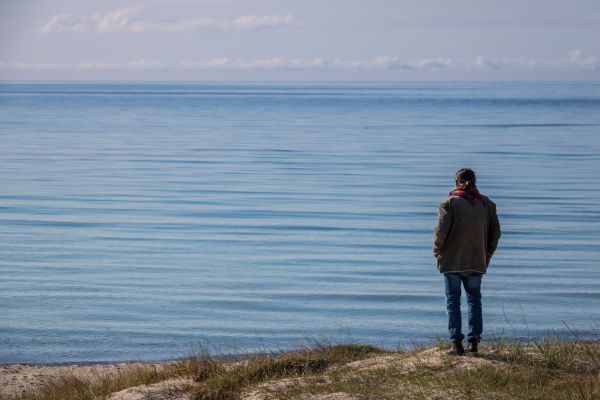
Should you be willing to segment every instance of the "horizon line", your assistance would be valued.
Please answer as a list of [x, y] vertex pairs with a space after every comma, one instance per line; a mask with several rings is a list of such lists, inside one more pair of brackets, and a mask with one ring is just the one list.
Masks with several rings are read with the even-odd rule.
[[22, 79], [16, 80], [4, 79], [0, 79], [0, 84], [11, 83], [204, 83], [202, 84], [211, 83], [595, 83], [600, 83], [600, 79], [596, 80], [550, 79], [541, 80], [535, 79], [485, 79], [463, 80], [434, 79], [424, 80], [324, 80], [246, 80], [242, 79], [238, 80], [163, 80], [110, 79], [108, 80], [102, 79], [88, 79], [74, 80], [52, 79]]

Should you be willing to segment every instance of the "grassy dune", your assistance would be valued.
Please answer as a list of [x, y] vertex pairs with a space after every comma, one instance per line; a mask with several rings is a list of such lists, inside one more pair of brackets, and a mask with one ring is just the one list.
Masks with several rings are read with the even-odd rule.
[[[501, 339], [486, 342], [481, 348], [479, 356], [469, 355], [462, 357], [445, 355], [446, 344], [440, 343], [432, 347], [407, 350], [387, 351], [372, 346], [349, 343], [336, 345], [319, 343], [291, 352], [242, 356], [235, 359], [212, 356], [206, 351], [159, 368], [155, 366], [139, 366], [122, 370], [116, 375], [84, 379], [71, 376], [62, 376], [51, 379], [22, 396], [0, 396], [2, 400], [30, 399], [45, 400], [139, 399], [143, 398], [162, 399], [224, 400], [229, 399], [316, 399], [339, 400], [364, 399], [600, 399], [600, 341], [571, 341], [549, 338], [541, 341], [526, 343]], [[129, 392], [113, 393], [132, 387], [142, 388]], [[165, 381], [171, 384], [162, 386], [151, 386]]]

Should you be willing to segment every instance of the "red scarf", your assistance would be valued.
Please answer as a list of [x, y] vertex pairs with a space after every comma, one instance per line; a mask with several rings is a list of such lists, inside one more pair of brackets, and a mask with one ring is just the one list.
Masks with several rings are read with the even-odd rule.
[[472, 204], [474, 204], [476, 199], [482, 199], [480, 193], [477, 189], [475, 189], [468, 191], [462, 188], [457, 188], [455, 189], [449, 193], [449, 196], [457, 196], [462, 197], [466, 199]]

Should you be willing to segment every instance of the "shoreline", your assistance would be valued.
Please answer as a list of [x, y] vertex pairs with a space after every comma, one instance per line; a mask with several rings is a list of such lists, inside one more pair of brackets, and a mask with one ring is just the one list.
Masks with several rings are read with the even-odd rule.
[[145, 360], [101, 361], [84, 361], [62, 362], [36, 363], [25, 362], [3, 363], [0, 362], [0, 368], [4, 367], [17, 366], [42, 367], [56, 367], [79, 366], [97, 366], [106, 365], [129, 364], [133, 364], [137, 363], [144, 364], [161, 364], [177, 362], [185, 358], [184, 356], [180, 358], [176, 358], [164, 360]]

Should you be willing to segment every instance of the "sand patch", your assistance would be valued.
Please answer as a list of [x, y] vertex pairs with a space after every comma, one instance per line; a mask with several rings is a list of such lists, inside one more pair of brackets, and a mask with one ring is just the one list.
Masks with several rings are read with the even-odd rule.
[[142, 385], [122, 390], [111, 395], [108, 400], [190, 400], [191, 398], [190, 392], [193, 384], [193, 380], [187, 379], [170, 379], [168, 380], [149, 385]]
[[20, 395], [30, 390], [41, 386], [48, 380], [68, 376], [73, 376], [82, 379], [91, 379], [101, 376], [115, 376], [129, 368], [133, 368], [145, 366], [153, 366], [157, 368], [163, 368], [165, 364], [161, 363], [119, 363], [117, 364], [106, 364], [84, 365], [75, 364], [69, 365], [36, 365], [22, 364], [0, 365], [0, 394], [7, 396], [16, 395]]

